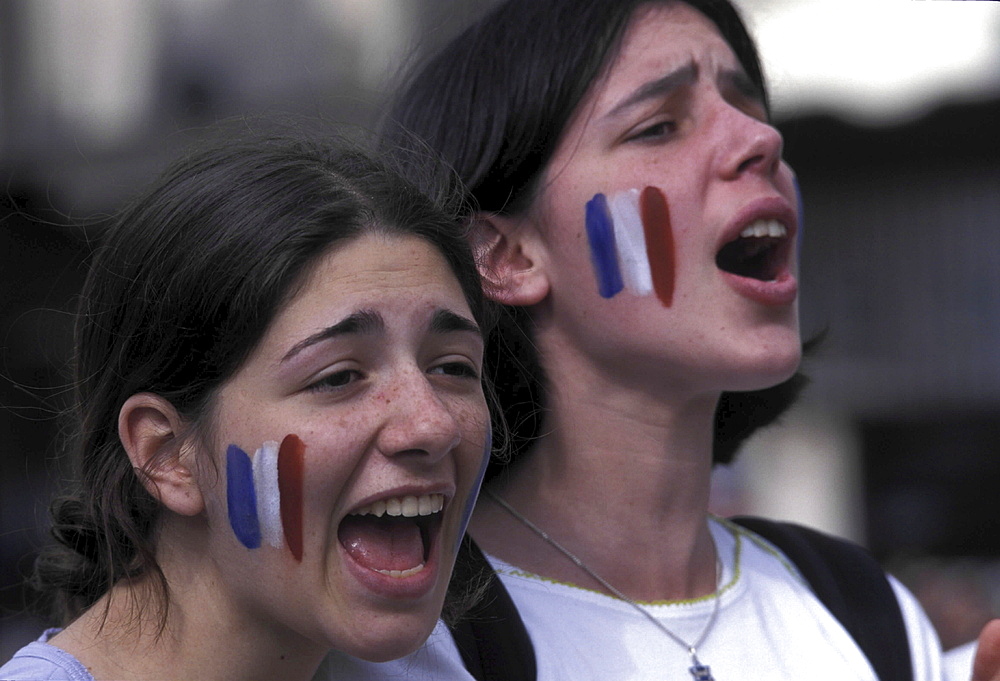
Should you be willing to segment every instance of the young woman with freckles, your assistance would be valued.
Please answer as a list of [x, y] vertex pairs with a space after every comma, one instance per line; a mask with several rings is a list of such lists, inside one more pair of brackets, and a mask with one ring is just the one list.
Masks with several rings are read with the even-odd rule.
[[440, 616], [454, 560], [489, 456], [490, 420], [480, 375], [487, 314], [477, 271], [462, 231], [461, 193], [428, 198], [387, 167], [356, 152], [302, 139], [226, 139], [175, 164], [116, 220], [95, 257], [81, 298], [75, 344], [76, 433], [69, 444], [79, 466], [79, 486], [54, 506], [53, 534], [59, 542], [37, 564], [36, 581], [58, 604], [62, 628], [49, 630], [0, 669], [2, 679], [284, 679], [309, 679], [330, 648], [376, 662], [399, 657], [420, 646]]
[[[481, 260], [488, 295], [506, 306], [496, 379], [508, 422], [516, 434], [514, 461], [491, 469], [469, 530], [516, 606], [534, 653], [519, 672], [498, 678], [595, 679], [942, 679], [941, 651], [936, 636], [913, 597], [854, 546], [783, 525], [759, 523], [759, 532], [707, 513], [712, 466], [729, 460], [741, 439], [782, 412], [801, 384], [797, 291], [799, 209], [794, 174], [782, 159], [782, 137], [770, 123], [764, 81], [753, 44], [733, 7], [724, 0], [649, 2], [614, 0], [506, 0], [417, 70], [396, 98], [385, 142], [394, 147], [414, 134], [444, 156], [465, 180], [482, 219], [472, 240]], [[465, 643], [440, 626], [424, 648], [401, 662], [358, 666], [356, 678], [482, 678], [469, 662]], [[804, 562], [774, 531], [835, 548], [849, 559], [845, 574], [874, 573], [882, 595], [855, 594], [842, 618], [806, 577], [825, 556], [809, 548]], [[892, 611], [894, 627], [857, 634], [853, 623]], [[1000, 666], [984, 657], [976, 679], [990, 678]], [[995, 627], [985, 649], [998, 650]]]

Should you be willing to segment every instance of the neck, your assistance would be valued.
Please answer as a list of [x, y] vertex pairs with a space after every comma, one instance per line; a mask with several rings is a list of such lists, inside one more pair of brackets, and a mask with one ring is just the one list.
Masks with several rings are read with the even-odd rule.
[[[714, 413], [718, 395], [690, 396], [681, 401], [653, 394], [645, 386], [625, 387], [603, 377], [586, 378], [586, 372], [577, 372], [573, 380], [559, 380], [550, 373], [550, 385], [562, 387], [550, 390], [542, 436], [510, 471], [489, 487], [630, 598], [641, 601], [696, 598], [714, 592], [715, 551], [707, 526]], [[495, 503], [483, 500], [473, 521], [472, 533], [485, 550], [517, 566], [546, 577], [607, 591]]]
[[52, 640], [53, 644], [71, 653], [90, 669], [96, 680], [126, 678], [136, 681], [170, 678], [190, 678], [222, 680], [270, 679], [309, 680], [322, 659], [324, 649], [271, 631], [263, 631], [250, 613], [239, 613], [220, 597], [212, 579], [174, 580], [168, 571], [170, 582], [170, 602], [164, 622], [160, 620], [158, 608], [148, 607], [151, 602], [150, 580], [129, 584], [119, 584]]

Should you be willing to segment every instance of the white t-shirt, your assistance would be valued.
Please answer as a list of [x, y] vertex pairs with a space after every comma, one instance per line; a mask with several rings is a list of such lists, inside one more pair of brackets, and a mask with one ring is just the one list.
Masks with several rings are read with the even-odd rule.
[[[873, 669], [848, 633], [824, 607], [788, 560], [773, 546], [750, 531], [714, 518], [710, 527], [723, 564], [718, 615], [697, 655], [719, 681], [750, 679], [757, 681], [844, 681], [876, 679]], [[518, 609], [533, 643], [538, 667], [538, 681], [618, 681], [664, 679], [691, 681], [689, 653], [626, 603], [604, 594], [529, 574], [489, 556]], [[381, 665], [330, 655], [316, 678], [389, 679], [471, 679], [446, 628], [439, 623], [427, 644], [411, 656]], [[933, 628], [911, 594], [891, 578], [907, 627], [916, 681], [942, 680], [941, 648]], [[645, 608], [673, 633], [690, 643], [697, 640], [715, 608], [713, 596], [690, 601], [643, 604]]]
[[968, 681], [971, 677], [971, 672], [978, 643], [976, 640], [945, 652], [944, 659], [945, 678], [949, 681]]

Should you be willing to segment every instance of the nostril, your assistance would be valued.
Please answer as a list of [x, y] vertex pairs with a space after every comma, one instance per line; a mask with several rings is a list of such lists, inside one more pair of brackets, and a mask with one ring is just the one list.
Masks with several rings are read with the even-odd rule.
[[738, 171], [741, 173], [748, 171], [758, 164], [763, 165], [767, 164], [767, 158], [762, 154], [743, 160], [738, 167]]

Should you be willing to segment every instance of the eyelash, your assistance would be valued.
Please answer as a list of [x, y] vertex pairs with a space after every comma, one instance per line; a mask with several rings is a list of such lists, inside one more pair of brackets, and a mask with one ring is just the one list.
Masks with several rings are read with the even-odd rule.
[[[346, 388], [349, 385], [362, 377], [361, 372], [351, 369], [337, 371], [325, 376], [314, 383], [308, 386], [307, 390], [311, 392], [330, 392]], [[344, 378], [349, 378], [345, 383]]]
[[[445, 375], [461, 378], [479, 379], [479, 373], [477, 369], [473, 364], [463, 361], [444, 362], [434, 367], [429, 371], [432, 373], [441, 373]], [[445, 370], [439, 372], [437, 370]]]
[[676, 131], [676, 122], [671, 120], [667, 120], [649, 126], [640, 130], [635, 134], [629, 137], [627, 141], [637, 141], [658, 140], [669, 136]]
[[[345, 369], [327, 375], [307, 387], [309, 392], [331, 392], [341, 390], [364, 377], [360, 371], [352, 369]], [[430, 368], [429, 373], [459, 378], [480, 379], [479, 372], [473, 364], [463, 361], [451, 361]]]

